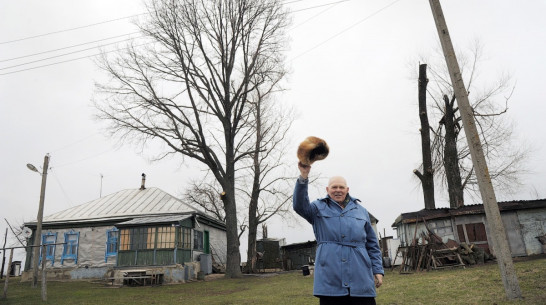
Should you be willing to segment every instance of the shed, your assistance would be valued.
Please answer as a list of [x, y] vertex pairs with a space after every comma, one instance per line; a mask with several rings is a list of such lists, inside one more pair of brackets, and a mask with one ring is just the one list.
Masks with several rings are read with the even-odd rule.
[[[483, 204], [474, 204], [456, 208], [423, 209], [415, 212], [403, 213], [397, 217], [392, 226], [397, 232], [402, 247], [410, 245], [414, 236], [419, 237], [419, 233], [426, 230], [425, 221], [429, 229], [441, 237], [443, 242], [447, 243], [449, 239], [459, 242], [471, 243], [483, 248], [489, 252], [493, 252], [489, 243], [489, 230]], [[525, 256], [543, 253], [542, 246], [537, 237], [546, 234], [546, 199], [538, 199], [536, 200], [526, 200], [497, 202], [505, 229], [512, 256]]]
[[275, 269], [279, 268], [282, 269], [282, 260], [281, 247], [285, 245], [285, 239], [283, 238], [280, 239], [276, 238], [265, 238], [256, 241], [256, 251], [262, 254], [262, 258], [258, 260], [257, 264], [257, 268], [262, 269]]
[[297, 243], [286, 245], [281, 247], [283, 262], [285, 270], [300, 270], [302, 266], [307, 265], [313, 265], [315, 261], [315, 257], [317, 248], [317, 244], [316, 240], [299, 243]]

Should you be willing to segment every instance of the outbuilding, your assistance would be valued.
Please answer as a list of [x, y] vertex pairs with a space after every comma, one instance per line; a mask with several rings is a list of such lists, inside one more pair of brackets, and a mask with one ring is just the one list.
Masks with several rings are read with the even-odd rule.
[[[490, 242], [490, 234], [484, 209], [483, 204], [474, 204], [456, 208], [448, 208], [426, 209], [399, 215], [392, 226], [397, 232], [401, 248], [411, 245], [414, 238], [419, 239], [421, 232], [425, 232], [429, 229], [441, 238], [444, 243], [449, 244], [450, 240], [460, 243], [472, 244], [485, 249], [486, 252], [494, 254]], [[546, 235], [546, 199], [538, 199], [536, 200], [527, 200], [499, 202], [498, 205], [510, 248], [513, 256], [525, 256], [541, 254], [544, 250], [539, 237]]]

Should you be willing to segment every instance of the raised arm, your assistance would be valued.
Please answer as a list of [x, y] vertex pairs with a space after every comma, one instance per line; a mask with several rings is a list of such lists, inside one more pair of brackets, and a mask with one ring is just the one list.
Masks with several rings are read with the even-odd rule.
[[302, 217], [312, 224], [314, 220], [314, 216], [316, 212], [314, 208], [310, 203], [308, 195], [308, 177], [311, 167], [312, 166], [305, 165], [299, 162], [298, 167], [300, 171], [300, 176], [297, 180], [293, 196], [293, 207], [295, 212]]

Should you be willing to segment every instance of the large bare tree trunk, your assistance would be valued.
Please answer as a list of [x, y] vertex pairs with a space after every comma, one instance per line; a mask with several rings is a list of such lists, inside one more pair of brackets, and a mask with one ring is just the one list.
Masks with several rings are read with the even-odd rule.
[[426, 71], [427, 65], [422, 63], [419, 67], [418, 91], [419, 109], [419, 114], [421, 125], [420, 131], [421, 135], [423, 167], [423, 174], [416, 169], [414, 173], [421, 181], [424, 197], [425, 209], [435, 209], [434, 186], [434, 172], [432, 158], [430, 135], [430, 127], [428, 119], [426, 100], [427, 91], [426, 91], [428, 80]]
[[457, 137], [460, 130], [459, 124], [455, 116], [455, 111], [454, 107], [455, 97], [450, 101], [447, 95], [444, 95], [445, 114], [441, 123], [443, 123], [445, 127], [444, 165], [445, 169], [450, 205], [451, 208], [458, 208], [464, 206], [464, 195], [461, 176], [458, 161], [459, 161], [457, 147]]

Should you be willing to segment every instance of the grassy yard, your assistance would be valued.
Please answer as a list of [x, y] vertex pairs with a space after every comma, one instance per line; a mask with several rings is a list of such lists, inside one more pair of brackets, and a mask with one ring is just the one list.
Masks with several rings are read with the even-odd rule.
[[[57, 305], [70, 304], [128, 304], [132, 305], [145, 304], [308, 304], [318, 304], [318, 299], [312, 296], [313, 279], [309, 276], [305, 277], [299, 272], [290, 272], [277, 275], [261, 276], [246, 276], [240, 279], [219, 279], [173, 285], [166, 285], [154, 287], [134, 287], [112, 288], [100, 283], [86, 282], [48, 282], [48, 303], [41, 302], [40, 289], [32, 289], [29, 282], [20, 283], [15, 277], [10, 279], [7, 299], [0, 299], [0, 304], [53, 304]], [[519, 281], [524, 296], [523, 300], [509, 302], [505, 300], [505, 294], [497, 263], [477, 267], [401, 275], [397, 272], [387, 271], [384, 284], [378, 291], [377, 304], [491, 304], [546, 304], [546, 258], [515, 262]], [[3, 279], [0, 283], [4, 288]]]

